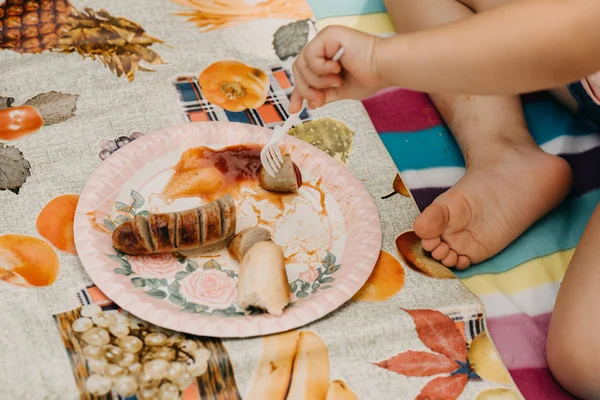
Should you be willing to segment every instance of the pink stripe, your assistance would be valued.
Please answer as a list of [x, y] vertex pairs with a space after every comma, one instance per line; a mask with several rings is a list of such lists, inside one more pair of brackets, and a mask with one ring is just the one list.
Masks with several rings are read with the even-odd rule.
[[571, 400], [576, 398], [566, 392], [553, 378], [548, 368], [524, 368], [520, 369], [509, 370], [517, 386], [524, 397], [528, 400]]
[[429, 98], [426, 94], [413, 92], [403, 89], [393, 89], [382, 91], [363, 101], [363, 103], [378, 133], [389, 132], [412, 132], [431, 128], [439, 125], [443, 122]]
[[487, 319], [488, 330], [503, 360], [520, 391], [527, 400], [557, 400], [574, 398], [562, 389], [552, 376], [546, 361], [545, 354], [546, 339], [551, 316], [551, 312], [531, 317], [526, 314], [520, 314], [504, 317]]
[[546, 339], [551, 313], [547, 313], [532, 317], [525, 314], [519, 314], [503, 317], [487, 319], [487, 325], [491, 336], [498, 349], [503, 360], [508, 369], [519, 368], [543, 368], [547, 367], [545, 352]]

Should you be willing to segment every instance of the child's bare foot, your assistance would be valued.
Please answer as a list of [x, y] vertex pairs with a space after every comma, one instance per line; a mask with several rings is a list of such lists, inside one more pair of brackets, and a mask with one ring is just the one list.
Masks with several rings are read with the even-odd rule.
[[440, 196], [415, 220], [414, 229], [417, 235], [422, 238], [422, 245], [425, 250], [430, 251], [433, 257], [449, 267], [455, 267], [461, 270], [490, 258], [502, 250], [536, 221], [560, 203], [567, 196], [571, 183], [571, 169], [567, 162], [556, 156], [547, 154], [533, 143], [519, 146], [504, 145], [469, 165], [465, 175], [456, 185]]

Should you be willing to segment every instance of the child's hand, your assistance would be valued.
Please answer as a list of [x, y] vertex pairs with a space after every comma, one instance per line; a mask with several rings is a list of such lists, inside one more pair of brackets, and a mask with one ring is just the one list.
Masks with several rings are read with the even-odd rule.
[[[348, 28], [336, 26], [326, 28], [317, 35], [300, 53], [293, 66], [295, 82], [295, 87], [290, 100], [289, 113], [301, 111], [302, 100], [306, 99], [310, 108], [318, 108], [329, 102], [345, 99], [363, 99], [386, 86], [378, 74], [375, 61], [375, 50], [380, 39], [375, 36], [370, 35]], [[344, 46], [344, 54], [338, 62], [330, 60], [340, 48]]]

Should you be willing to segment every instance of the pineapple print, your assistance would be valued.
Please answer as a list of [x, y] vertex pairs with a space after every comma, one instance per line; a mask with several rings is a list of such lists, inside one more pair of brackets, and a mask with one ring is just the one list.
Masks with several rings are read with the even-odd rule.
[[151, 64], [163, 64], [164, 60], [149, 47], [156, 43], [165, 44], [160, 40], [147, 34], [139, 24], [122, 17], [114, 17], [104, 10], [97, 11], [87, 8], [82, 12], [78, 11], [66, 0], [8, 0], [0, 6], [0, 50], [7, 49], [23, 53], [40, 53], [46, 50], [65, 53], [77, 52], [84, 58], [89, 58], [100, 61], [118, 77], [126, 76], [129, 81], [134, 81], [135, 71], [152, 71], [140, 65], [142, 61]]
[[10, 49], [22, 53], [39, 53], [45, 50], [51, 50], [63, 32], [72, 7], [68, 1], [58, 0], [7, 0], [0, 8], [0, 49]]

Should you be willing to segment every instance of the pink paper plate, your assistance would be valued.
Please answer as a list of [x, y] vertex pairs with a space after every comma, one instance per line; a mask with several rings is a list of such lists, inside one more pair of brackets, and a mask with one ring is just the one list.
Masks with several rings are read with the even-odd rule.
[[377, 209], [372, 199], [360, 182], [341, 164], [323, 152], [296, 138], [287, 136], [283, 145], [302, 172], [304, 184], [297, 195], [285, 197], [282, 208], [257, 198], [251, 187], [235, 198], [238, 220], [237, 231], [260, 224], [272, 232], [273, 240], [284, 248], [288, 278], [293, 294], [291, 303], [279, 318], [256, 310], [242, 310], [236, 302], [238, 265], [225, 249], [193, 258], [180, 254], [131, 257], [118, 252], [112, 246], [110, 231], [139, 213], [178, 211], [199, 206], [203, 201], [199, 198], [180, 199], [170, 204], [162, 203], [158, 195], [169, 179], [182, 153], [192, 147], [204, 146], [217, 149], [232, 145], [248, 143], [265, 143], [272, 130], [251, 125], [220, 122], [204, 122], [170, 127], [142, 137], [130, 143], [106, 159], [90, 178], [81, 195], [75, 216], [74, 233], [79, 257], [94, 283], [111, 299], [123, 309], [146, 321], [165, 328], [197, 335], [219, 337], [250, 337], [286, 331], [313, 322], [340, 307], [356, 293], [370, 276], [380, 252], [382, 235]]

